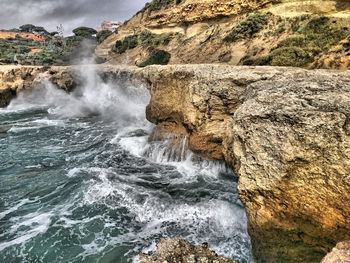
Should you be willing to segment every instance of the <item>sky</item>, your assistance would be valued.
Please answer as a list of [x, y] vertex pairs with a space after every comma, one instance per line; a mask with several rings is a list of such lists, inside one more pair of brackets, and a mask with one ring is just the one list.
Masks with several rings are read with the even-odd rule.
[[152, 0], [65, 0], [0, 0], [0, 29], [6, 29], [17, 28], [24, 24], [33, 24], [37, 26], [42, 26], [49, 31], [56, 31], [56, 27], [62, 23], [65, 35], [71, 35], [72, 29], [81, 26], [86, 26], [96, 28], [105, 20], [121, 21], [122, 22], [130, 18], [145, 5], [145, 3]]

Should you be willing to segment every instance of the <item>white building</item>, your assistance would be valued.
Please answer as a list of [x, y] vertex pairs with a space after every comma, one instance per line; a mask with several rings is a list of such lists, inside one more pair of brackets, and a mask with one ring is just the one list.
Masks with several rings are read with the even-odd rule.
[[108, 30], [113, 32], [117, 30], [118, 27], [122, 25], [122, 22], [116, 21], [104, 21], [101, 23], [101, 27], [98, 28], [97, 31]]

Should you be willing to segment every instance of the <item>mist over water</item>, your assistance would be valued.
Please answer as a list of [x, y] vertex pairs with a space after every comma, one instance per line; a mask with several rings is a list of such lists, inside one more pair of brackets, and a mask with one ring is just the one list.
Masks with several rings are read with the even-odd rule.
[[187, 138], [179, 138], [182, 143], [176, 146], [170, 140], [161, 142], [148, 140], [154, 126], [145, 119], [145, 108], [150, 98], [145, 86], [135, 87], [127, 84], [118, 86], [103, 82], [96, 74], [92, 68], [81, 73], [86, 83], [70, 94], [57, 89], [49, 83], [12, 101], [9, 107], [0, 111], [0, 262], [135, 262], [140, 251], [154, 251], [156, 242], [163, 237], [180, 237], [197, 244], [208, 242], [217, 253], [241, 262], [252, 262], [249, 237], [246, 228], [247, 223], [243, 206], [237, 197], [237, 184], [233, 172], [222, 163], [202, 160], [187, 149]]

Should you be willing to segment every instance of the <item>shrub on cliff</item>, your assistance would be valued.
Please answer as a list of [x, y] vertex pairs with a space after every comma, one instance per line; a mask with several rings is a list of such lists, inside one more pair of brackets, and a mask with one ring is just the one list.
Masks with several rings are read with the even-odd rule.
[[145, 31], [138, 32], [133, 35], [130, 35], [121, 40], [116, 41], [114, 51], [120, 54], [121, 54], [127, 51], [126, 50], [135, 48], [139, 45], [142, 45], [144, 47], [149, 47], [153, 49], [154, 49], [161, 45], [165, 46], [169, 44], [169, 43], [173, 38], [174, 34], [173, 33], [167, 34], [153, 34], [147, 30], [143, 30]]
[[266, 14], [253, 14], [255, 15], [251, 15], [244, 19], [239, 22], [238, 23], [231, 31], [231, 33], [224, 38], [224, 41], [229, 42], [235, 42], [242, 39], [246, 39], [251, 38], [256, 34], [261, 31], [264, 27], [268, 23], [267, 20]]
[[136, 48], [138, 44], [138, 36], [136, 35], [132, 35], [128, 36], [121, 41], [122, 40], [118, 40], [115, 45], [115, 50], [116, 48], [117, 53], [121, 54], [125, 52], [126, 50]]
[[327, 17], [321, 17], [310, 20], [305, 26], [297, 28], [294, 35], [280, 42], [274, 50], [267, 56], [243, 60], [243, 64], [250, 65], [261, 65], [284, 66], [307, 67], [314, 61], [316, 57], [324, 52], [326, 52], [331, 48], [338, 44], [349, 36], [350, 32], [348, 28], [344, 28], [336, 22]]
[[149, 65], [167, 65], [171, 57], [171, 54], [166, 51], [162, 50], [157, 50], [156, 52], [151, 55], [148, 59], [139, 65], [139, 67], [145, 67]]
[[176, 2], [173, 0], [152, 0], [152, 2], [148, 3], [147, 2], [145, 6], [141, 11], [139, 11], [143, 13], [147, 11], [149, 13], [153, 12], [154, 11], [158, 11], [162, 9], [166, 9], [172, 7], [172, 6], [181, 4], [185, 2], [185, 0], [176, 0]]
[[98, 32], [96, 36], [99, 44], [100, 43], [101, 43], [111, 35], [114, 34], [111, 31], [107, 30], [103, 30], [99, 32]]

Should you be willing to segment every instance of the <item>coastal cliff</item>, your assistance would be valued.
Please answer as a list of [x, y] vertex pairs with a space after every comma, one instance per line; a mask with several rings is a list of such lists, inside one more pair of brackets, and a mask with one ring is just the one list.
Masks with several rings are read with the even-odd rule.
[[[171, 136], [188, 138], [189, 149], [209, 159], [224, 160], [233, 168], [239, 178], [238, 188], [240, 197], [246, 208], [249, 232], [252, 240], [254, 258], [259, 262], [319, 262], [339, 242], [350, 239], [350, 193], [350, 72], [317, 70], [313, 71], [299, 69], [275, 67], [236, 67], [212, 65], [153, 66], [144, 68], [101, 65], [95, 69], [103, 81], [130, 81], [134, 83], [144, 83], [150, 91], [151, 99], [146, 111], [148, 120], [156, 124], [156, 140]], [[58, 67], [46, 69], [31, 67], [31, 72], [50, 78], [61, 88], [68, 90], [74, 87], [74, 83], [81, 80], [74, 78], [77, 67]], [[28, 67], [22, 68], [18, 67], [15, 72], [28, 72]], [[0, 68], [1, 73], [12, 72], [7, 68]], [[36, 79], [34, 73], [28, 79]], [[19, 94], [21, 89], [17, 90], [13, 94]], [[7, 87], [6, 81], [0, 84]]]
[[309, 68], [348, 69], [350, 65], [349, 39], [350, 31], [350, 2], [338, 0], [315, 0], [311, 1], [293, 0], [266, 0], [262, 1], [244, 0], [235, 1], [229, 0], [185, 0], [181, 1], [165, 0], [153, 0], [128, 21], [96, 48], [96, 54], [112, 63], [132, 65], [140, 65], [160, 50], [167, 52], [167, 64], [185, 64], [218, 63], [233, 65], [256, 65], [289, 66]]
[[177, 133], [181, 136], [188, 136], [190, 150], [214, 159], [224, 159], [232, 166], [239, 177], [238, 187], [241, 200], [245, 203], [249, 224], [249, 232], [252, 239], [254, 256], [258, 262], [319, 262], [322, 258], [337, 242], [349, 239], [350, 235], [349, 225], [350, 211], [348, 207], [350, 200], [350, 128], [349, 123], [350, 97], [350, 72], [307, 71], [298, 69], [262, 67], [258, 68], [196, 65], [198, 66], [170, 66], [165, 70], [147, 75], [152, 84], [150, 88], [152, 98], [147, 110], [147, 118], [158, 126], [161, 133]]

